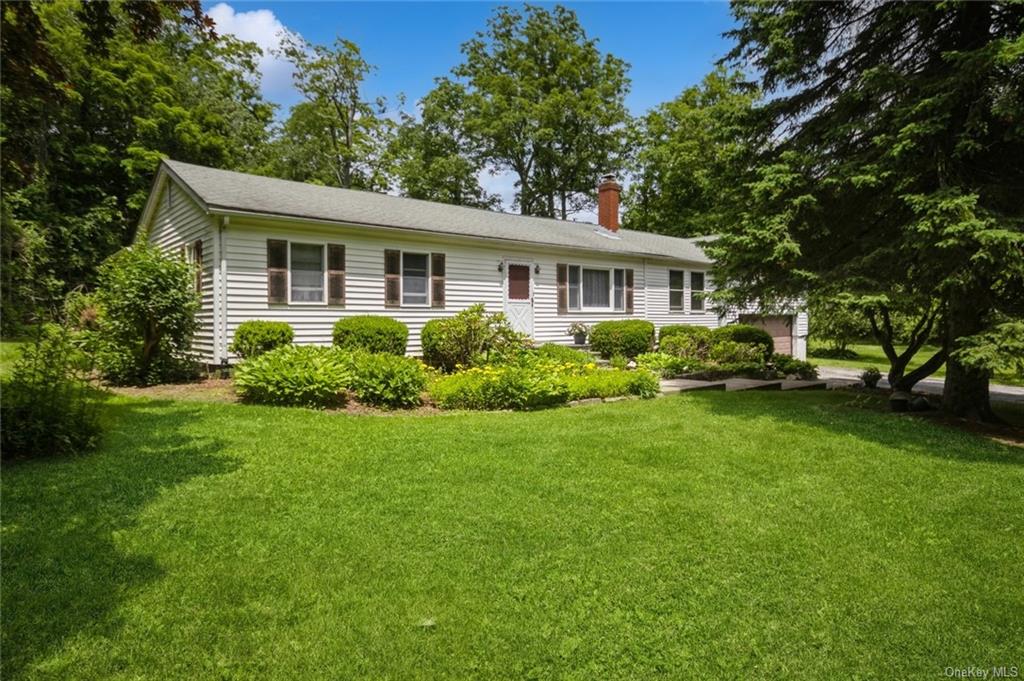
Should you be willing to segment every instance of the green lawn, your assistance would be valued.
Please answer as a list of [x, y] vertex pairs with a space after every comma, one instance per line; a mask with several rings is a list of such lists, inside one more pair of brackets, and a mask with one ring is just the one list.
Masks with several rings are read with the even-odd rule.
[[4, 678], [88, 679], [299, 678], [790, 678], [940, 678], [946, 666], [1021, 664], [1024, 646], [1024, 451], [919, 421], [852, 406], [848, 394], [705, 393], [540, 412], [426, 416], [351, 416], [226, 404], [111, 398], [104, 411], [112, 427], [101, 450], [85, 457], [6, 464], [3, 476], [2, 590]]
[[2, 341], [0, 344], [0, 377], [5, 376], [9, 374], [15, 362], [18, 358], [25, 343], [20, 341]]
[[[880, 346], [869, 344], [853, 344], [848, 347], [858, 355], [858, 359], [835, 359], [819, 357], [807, 357], [810, 361], [821, 366], [842, 367], [862, 370], [870, 366], [875, 366], [885, 375], [890, 364]], [[938, 348], [934, 346], [924, 346], [911, 361], [908, 368], [912, 369], [921, 365], [936, 352]], [[993, 383], [1024, 386], [1024, 379], [1011, 374], [998, 374], [992, 379]], [[932, 379], [945, 377], [945, 365], [932, 375]], [[819, 343], [811, 343], [811, 348], [820, 347]], [[902, 351], [904, 347], [898, 347], [897, 351]]]

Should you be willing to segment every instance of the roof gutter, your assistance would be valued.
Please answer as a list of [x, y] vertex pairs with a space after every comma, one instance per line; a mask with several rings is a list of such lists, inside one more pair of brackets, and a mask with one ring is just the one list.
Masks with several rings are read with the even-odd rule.
[[283, 220], [322, 226], [344, 226], [367, 227], [398, 232], [405, 234], [427, 234], [450, 238], [501, 243], [507, 243], [563, 249], [573, 251], [583, 251], [613, 256], [617, 256], [651, 258], [677, 262], [690, 262], [711, 265], [711, 260], [698, 260], [675, 257], [663, 254], [638, 251], [626, 251], [618, 252], [580, 246], [560, 244], [546, 244], [528, 240], [460, 234], [421, 228], [408, 228], [376, 223], [349, 221], [344, 222], [324, 219], [302, 217], [289, 214], [255, 211], [248, 211], [208, 204], [206, 208], [208, 214], [260, 219]]

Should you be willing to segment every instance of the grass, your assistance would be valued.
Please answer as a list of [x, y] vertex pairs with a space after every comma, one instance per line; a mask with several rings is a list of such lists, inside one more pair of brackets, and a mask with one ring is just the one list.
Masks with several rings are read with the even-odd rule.
[[[867, 343], [850, 344], [848, 348], [857, 354], [857, 359], [836, 359], [821, 357], [808, 357], [809, 360], [821, 366], [849, 368], [863, 370], [870, 366], [876, 366], [885, 376], [889, 366], [889, 362], [880, 346]], [[917, 352], [908, 366], [908, 371], [920, 366], [939, 349], [935, 346], [927, 345]], [[992, 379], [992, 383], [997, 384], [1024, 386], [1024, 378], [1011, 374], [997, 374]], [[934, 378], [943, 378], [945, 374], [945, 365], [929, 377]], [[811, 349], [822, 347], [821, 343], [811, 342]], [[897, 346], [897, 351], [901, 352], [905, 347]]]
[[27, 343], [20, 341], [0, 341], [0, 377], [7, 376], [10, 372], [21, 353], [22, 348]]
[[12, 679], [371, 678], [376, 679], [501, 678], [936, 678], [949, 666], [1020, 664], [1024, 648], [1024, 452], [951, 429], [853, 406], [845, 394], [698, 393], [674, 397], [527, 413], [360, 417], [228, 404], [111, 398], [103, 408], [111, 429], [100, 451], [90, 455], [4, 465], [2, 583], [4, 677]]

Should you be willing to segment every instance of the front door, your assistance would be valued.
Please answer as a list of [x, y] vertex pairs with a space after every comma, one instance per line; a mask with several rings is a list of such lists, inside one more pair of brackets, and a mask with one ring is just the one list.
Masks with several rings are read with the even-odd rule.
[[505, 312], [514, 330], [532, 337], [534, 320], [533, 305], [533, 293], [531, 273], [532, 266], [525, 263], [505, 262], [505, 283], [504, 287], [505, 305]]

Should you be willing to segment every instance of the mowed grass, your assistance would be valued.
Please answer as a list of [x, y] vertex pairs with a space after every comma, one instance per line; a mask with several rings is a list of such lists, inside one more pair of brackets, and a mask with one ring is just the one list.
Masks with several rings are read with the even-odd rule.
[[[857, 354], [857, 359], [836, 359], [821, 357], [807, 357], [811, 361], [820, 366], [849, 368], [862, 370], [872, 366], [878, 368], [884, 376], [888, 372], [889, 362], [880, 346], [868, 343], [850, 344], [848, 348]], [[929, 359], [939, 349], [934, 346], [926, 345], [921, 348], [908, 365], [908, 371], [916, 368]], [[1000, 373], [992, 377], [991, 382], [997, 384], [1024, 386], [1024, 378], [1010, 373]], [[945, 378], [945, 364], [939, 370], [932, 374], [929, 378]], [[822, 343], [812, 342], [811, 348], [823, 347]], [[902, 352], [906, 347], [897, 345], [896, 351]]]
[[1024, 452], [941, 426], [858, 408], [840, 393], [706, 393], [539, 412], [360, 417], [238, 405], [111, 398], [104, 409], [111, 429], [101, 450], [91, 455], [7, 464], [3, 477], [3, 670], [5, 678], [75, 679], [314, 678], [425, 679], [452, 678], [939, 678], [947, 666], [1020, 664], [1024, 651]]

